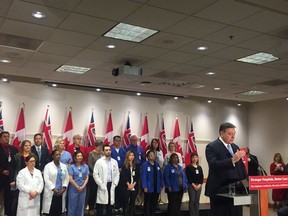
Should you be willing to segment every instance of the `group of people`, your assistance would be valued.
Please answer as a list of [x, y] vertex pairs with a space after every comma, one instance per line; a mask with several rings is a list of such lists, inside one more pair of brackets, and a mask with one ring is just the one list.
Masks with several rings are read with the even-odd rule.
[[123, 211], [124, 216], [134, 216], [136, 199], [139, 203], [144, 202], [144, 214], [148, 216], [155, 215], [161, 190], [164, 188], [168, 198], [168, 215], [180, 215], [180, 210], [183, 193], [188, 191], [190, 201], [189, 205], [190, 215], [199, 215], [199, 202], [203, 179], [203, 172], [201, 167], [198, 163], [198, 154], [191, 154], [191, 164], [184, 170], [182, 166], [182, 156], [176, 150], [175, 142], [170, 142], [168, 146], [169, 151], [165, 156], [159, 147], [159, 139], [153, 138], [150, 147], [146, 152], [138, 143], [137, 135], [130, 136], [130, 145], [125, 148], [121, 147], [121, 136], [114, 136], [112, 146], [104, 145], [103, 140], [96, 140], [94, 148], [87, 149], [81, 145], [82, 139], [80, 135], [74, 135], [72, 144], [66, 148], [62, 137], [57, 138], [52, 153], [42, 144], [43, 140], [42, 134], [38, 133], [34, 135], [34, 145], [28, 140], [24, 140], [18, 149], [9, 144], [10, 138], [9, 132], [3, 130], [0, 134], [0, 187], [4, 194], [4, 204], [5, 214], [9, 216], [22, 215], [46, 215], [55, 216], [60, 215], [67, 211], [68, 216], [79, 216], [84, 215], [85, 205], [89, 204], [89, 215], [95, 215], [95, 209], [98, 216], [105, 215], [112, 215], [113, 207], [117, 211]]

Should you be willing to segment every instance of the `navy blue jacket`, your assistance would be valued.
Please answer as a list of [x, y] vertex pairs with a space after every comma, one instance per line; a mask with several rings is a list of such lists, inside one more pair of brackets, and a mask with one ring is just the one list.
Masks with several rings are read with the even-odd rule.
[[178, 169], [172, 165], [171, 164], [167, 164], [164, 169], [164, 175], [163, 175], [165, 187], [167, 190], [170, 186], [172, 190], [172, 192], [178, 192], [179, 190], [179, 179], [178, 170], [181, 170], [182, 175], [183, 179], [183, 190], [186, 190], [188, 186], [187, 178], [185, 173], [183, 169], [180, 165], [178, 165]]
[[[148, 193], [160, 193], [161, 190], [163, 186], [162, 175], [161, 169], [158, 163], [156, 162], [154, 162], [156, 166], [157, 172], [158, 173], [154, 173], [153, 165], [148, 161], [147, 161], [143, 163], [141, 167], [141, 173], [142, 187], [143, 189], [147, 188], [148, 189]], [[154, 175], [157, 175], [157, 191], [154, 191]]]
[[118, 154], [117, 151], [116, 152], [115, 147], [112, 147], [111, 150], [111, 157], [116, 160], [118, 164], [118, 168], [122, 168], [124, 164], [126, 152], [123, 148], [120, 147], [119, 150]]

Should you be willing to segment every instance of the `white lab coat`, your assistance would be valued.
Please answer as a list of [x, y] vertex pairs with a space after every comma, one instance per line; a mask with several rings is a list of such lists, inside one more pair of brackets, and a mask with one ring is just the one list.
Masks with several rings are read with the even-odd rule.
[[[19, 195], [17, 211], [17, 216], [29, 215], [38, 216], [40, 215], [40, 193], [42, 192], [43, 188], [44, 185], [42, 176], [41, 171], [35, 168], [34, 169], [33, 174], [32, 176], [27, 167], [26, 167], [21, 170], [20, 171], [17, 176], [16, 181], [17, 188], [19, 189]], [[35, 191], [39, 194], [33, 199], [29, 200], [29, 192], [30, 192]]]
[[[57, 175], [57, 168], [53, 161], [52, 161], [45, 166], [44, 171], [44, 179], [45, 183], [43, 200], [42, 204], [42, 212], [48, 214], [49, 214], [50, 208], [52, 202], [53, 192], [52, 190], [54, 189], [56, 185]], [[67, 188], [69, 183], [69, 179], [67, 167], [66, 165], [60, 162], [60, 165], [62, 173], [62, 187], [66, 187]], [[63, 193], [62, 198], [62, 212], [66, 211], [65, 210], [66, 202], [66, 191]]]
[[[108, 200], [107, 179], [107, 174], [108, 168], [106, 158], [105, 156], [96, 161], [93, 172], [93, 176], [95, 181], [98, 186], [97, 195], [97, 199], [96, 203], [101, 204], [108, 204]], [[111, 158], [112, 172], [112, 182], [110, 192], [111, 195], [110, 204], [113, 205], [115, 201], [115, 189], [118, 184], [120, 176], [118, 165], [117, 161], [115, 159]]]

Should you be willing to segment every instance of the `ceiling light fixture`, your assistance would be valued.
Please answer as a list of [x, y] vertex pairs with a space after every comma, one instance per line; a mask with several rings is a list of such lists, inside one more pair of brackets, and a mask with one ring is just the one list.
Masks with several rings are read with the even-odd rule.
[[204, 51], [208, 49], [208, 47], [204, 46], [201, 46], [197, 47], [197, 50], [200, 51]]
[[4, 82], [8, 82], [8, 78], [3, 77], [1, 80]]
[[106, 45], [107, 48], [112, 49], [116, 48], [116, 46], [112, 44], [108, 44], [110, 45]]
[[263, 64], [274, 61], [279, 59], [279, 58], [272, 55], [272, 54], [261, 52], [251, 55], [238, 59], [235, 60], [237, 61], [247, 63], [260, 65]]
[[256, 96], [261, 95], [266, 93], [266, 92], [255, 90], [252, 90], [248, 91], [240, 93], [241, 95], [250, 96]]
[[215, 87], [214, 90], [217, 91], [221, 90], [221, 88], [217, 87]]
[[212, 103], [212, 100], [209, 100], [206, 102], [211, 103]]
[[77, 74], [83, 74], [89, 71], [90, 70], [92, 69], [90, 68], [83, 67], [68, 65], [63, 65], [55, 70], [58, 72], [65, 72]]
[[3, 63], [11, 63], [11, 61], [7, 59], [1, 59], [0, 62]]
[[243, 104], [240, 103], [238, 103], [237, 106], [239, 107]]
[[42, 19], [46, 17], [46, 14], [40, 11], [33, 11], [31, 14], [32, 16], [38, 19]]
[[141, 96], [141, 93], [139, 92], [136, 93], [137, 96]]
[[123, 23], [119, 23], [113, 28], [102, 36], [128, 41], [137, 42], [139, 42], [138, 43], [144, 40], [158, 32], [158, 31], [133, 25]]
[[176, 100], [178, 100], [178, 97], [176, 96], [173, 98]]
[[99, 88], [97, 88], [96, 91], [99, 92], [102, 90]]
[[54, 87], [57, 87], [57, 84], [54, 83], [50, 86]]
[[206, 75], [215, 75], [215, 72], [210, 72], [212, 71], [208, 72], [207, 71]]

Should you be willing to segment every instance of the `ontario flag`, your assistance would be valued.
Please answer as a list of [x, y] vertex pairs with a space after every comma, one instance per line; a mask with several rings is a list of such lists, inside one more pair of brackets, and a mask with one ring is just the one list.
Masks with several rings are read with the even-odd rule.
[[52, 151], [52, 142], [51, 125], [49, 110], [49, 106], [46, 111], [45, 118], [43, 124], [42, 132], [43, 134], [43, 145], [46, 146], [50, 154]]
[[130, 117], [128, 112], [128, 115], [125, 129], [123, 135], [123, 146], [124, 148], [129, 146], [130, 142], [131, 131], [130, 124]]
[[159, 140], [160, 146], [159, 146], [163, 153], [163, 156], [165, 156], [167, 152], [166, 137], [164, 122], [164, 119], [162, 114], [161, 118], [160, 129], [159, 136]]
[[25, 127], [24, 112], [24, 108], [22, 107], [21, 106], [20, 111], [17, 123], [15, 135], [13, 141], [13, 146], [17, 147], [18, 149], [20, 145], [23, 140], [25, 140], [26, 134]]
[[0, 133], [4, 131], [4, 126], [2, 112], [2, 107], [0, 107]]
[[92, 111], [90, 122], [88, 127], [86, 139], [85, 146], [87, 150], [87, 152], [90, 152], [93, 148], [94, 150], [94, 144], [96, 140], [96, 134], [94, 118], [93, 112]]
[[175, 143], [176, 147], [176, 152], [180, 153], [182, 155], [183, 161], [184, 163], [184, 160], [182, 148], [180, 141], [180, 131], [178, 118], [176, 118], [175, 123], [174, 129], [173, 142]]
[[67, 118], [64, 132], [63, 137], [65, 143], [65, 147], [67, 150], [67, 147], [72, 144], [73, 144], [73, 130], [72, 113], [72, 109], [70, 108]]
[[197, 149], [196, 145], [195, 132], [194, 134], [192, 119], [191, 120], [191, 121], [189, 125], [188, 135], [187, 142], [186, 152], [185, 163], [187, 167], [191, 162], [190, 157], [192, 153], [197, 154]]
[[144, 118], [144, 121], [142, 129], [141, 141], [140, 144], [144, 151], [145, 153], [149, 148], [149, 133], [148, 124], [148, 120], [147, 113]]
[[112, 118], [111, 111], [109, 114], [107, 123], [106, 128], [106, 133], [105, 135], [104, 144], [107, 144], [112, 145], [113, 143], [113, 127]]

